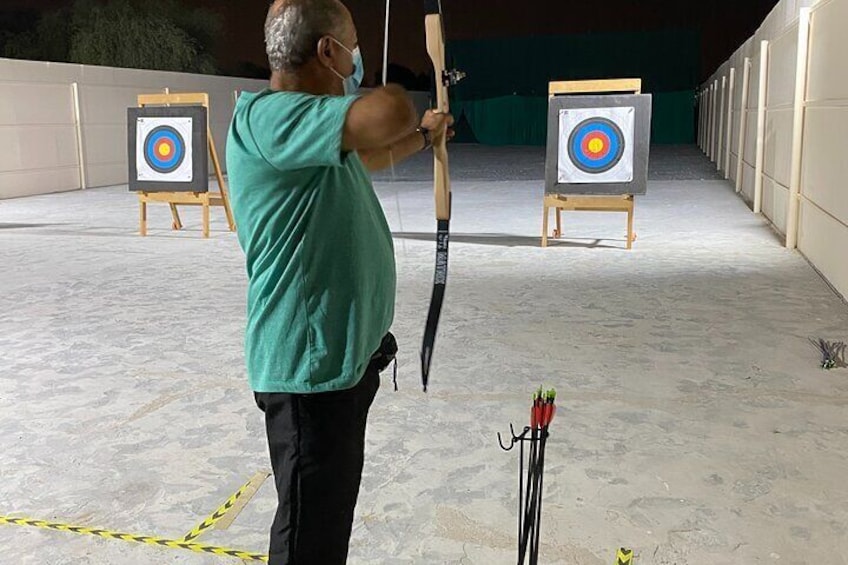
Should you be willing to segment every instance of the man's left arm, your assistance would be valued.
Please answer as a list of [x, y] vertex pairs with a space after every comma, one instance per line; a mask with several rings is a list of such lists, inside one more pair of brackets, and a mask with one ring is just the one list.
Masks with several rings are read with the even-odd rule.
[[384, 148], [358, 151], [360, 158], [365, 166], [369, 171], [374, 172], [386, 169], [425, 149], [426, 145], [424, 136], [419, 131], [415, 131], [395, 143], [390, 147]]
[[[411, 156], [429, 147], [427, 140], [429, 134], [431, 143], [439, 135], [446, 135], [449, 142], [456, 134], [451, 128], [453, 121], [452, 116], [428, 111], [422, 120], [421, 127], [417, 129], [393, 144], [389, 147], [377, 149], [359, 150], [359, 156], [366, 168], [372, 172], [383, 170], [399, 163]], [[422, 132], [422, 128], [429, 133]]]

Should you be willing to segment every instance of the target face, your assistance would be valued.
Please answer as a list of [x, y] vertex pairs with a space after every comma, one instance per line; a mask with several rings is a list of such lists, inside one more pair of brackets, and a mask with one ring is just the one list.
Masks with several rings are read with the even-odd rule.
[[565, 109], [560, 111], [560, 144], [558, 168], [558, 183], [604, 183], [631, 182], [633, 178], [633, 141], [635, 118], [635, 108], [628, 107]]
[[186, 153], [185, 141], [177, 130], [170, 126], [160, 126], [152, 131], [148, 136], [145, 142], [144, 154], [147, 164], [158, 173], [166, 174], [174, 172], [182, 163]]
[[618, 164], [623, 154], [626, 143], [621, 130], [616, 124], [606, 118], [590, 118], [580, 123], [571, 134], [568, 143], [569, 157], [576, 167], [587, 173], [602, 173], [608, 171]]
[[193, 139], [193, 118], [160, 118], [138, 117], [136, 128], [136, 168], [138, 181], [192, 183], [194, 176], [192, 143]]

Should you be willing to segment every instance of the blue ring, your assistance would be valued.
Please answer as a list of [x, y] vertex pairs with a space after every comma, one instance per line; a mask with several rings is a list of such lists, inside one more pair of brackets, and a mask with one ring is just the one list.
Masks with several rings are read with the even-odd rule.
[[[181, 135], [172, 126], [159, 126], [149, 133], [145, 142], [145, 157], [148, 165], [157, 172], [165, 174], [172, 172], [180, 166], [184, 158], [185, 150], [185, 144]], [[172, 156], [165, 161], [155, 153], [155, 146], [163, 137], [171, 141], [174, 147], [174, 152]]]
[[[623, 155], [625, 142], [620, 128], [613, 122], [605, 118], [590, 118], [577, 125], [571, 134], [568, 147], [569, 155], [576, 167], [584, 172], [595, 174], [606, 172], [616, 166]], [[585, 137], [597, 131], [604, 133], [610, 140], [611, 144], [607, 155], [601, 159], [594, 159], [583, 153], [582, 144]]]
[[[163, 169], [171, 169], [175, 164], [180, 162], [182, 157], [182, 142], [180, 138], [172, 132], [167, 130], [153, 131], [148, 138], [147, 147], [147, 155], [152, 164]], [[174, 153], [167, 159], [163, 159], [156, 153], [155, 148], [163, 137], [171, 141], [174, 148]]]
[[[603, 168], [607, 166], [616, 159], [620, 142], [614, 130], [606, 124], [597, 123], [593, 123], [580, 130], [574, 140], [574, 151], [578, 161], [585, 166], [592, 168]], [[596, 132], [602, 132], [610, 141], [610, 146], [606, 156], [602, 158], [598, 159], [584, 153], [582, 148], [585, 138]]]

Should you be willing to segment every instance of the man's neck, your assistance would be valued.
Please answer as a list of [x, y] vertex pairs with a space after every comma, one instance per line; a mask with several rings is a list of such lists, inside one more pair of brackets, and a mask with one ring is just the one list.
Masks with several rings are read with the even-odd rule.
[[301, 92], [316, 95], [331, 95], [336, 93], [332, 91], [333, 86], [312, 73], [305, 72], [301, 73], [288, 73], [273, 71], [270, 81], [270, 86], [271, 90], [278, 91]]

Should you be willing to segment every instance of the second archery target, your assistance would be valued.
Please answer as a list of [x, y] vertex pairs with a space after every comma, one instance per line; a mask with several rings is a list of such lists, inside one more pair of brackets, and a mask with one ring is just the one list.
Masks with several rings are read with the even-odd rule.
[[157, 107], [131, 108], [128, 112], [129, 158], [129, 190], [151, 192], [208, 192], [207, 108], [199, 106]]
[[188, 118], [165, 119], [161, 118], [139, 118], [137, 130], [137, 146], [142, 148], [136, 154], [138, 178], [144, 180], [161, 180], [175, 182], [191, 182], [193, 177], [191, 145], [192, 139], [192, 120]]
[[191, 182], [194, 171], [192, 171], [191, 118], [139, 118], [136, 133], [136, 147], [140, 147], [142, 151], [136, 151], [136, 169], [140, 180], [160, 180], [174, 182]]
[[559, 96], [551, 99], [549, 113], [547, 193], [598, 195], [631, 194], [645, 194], [647, 187], [647, 173], [650, 138], [650, 95], [585, 95], [581, 96]]

